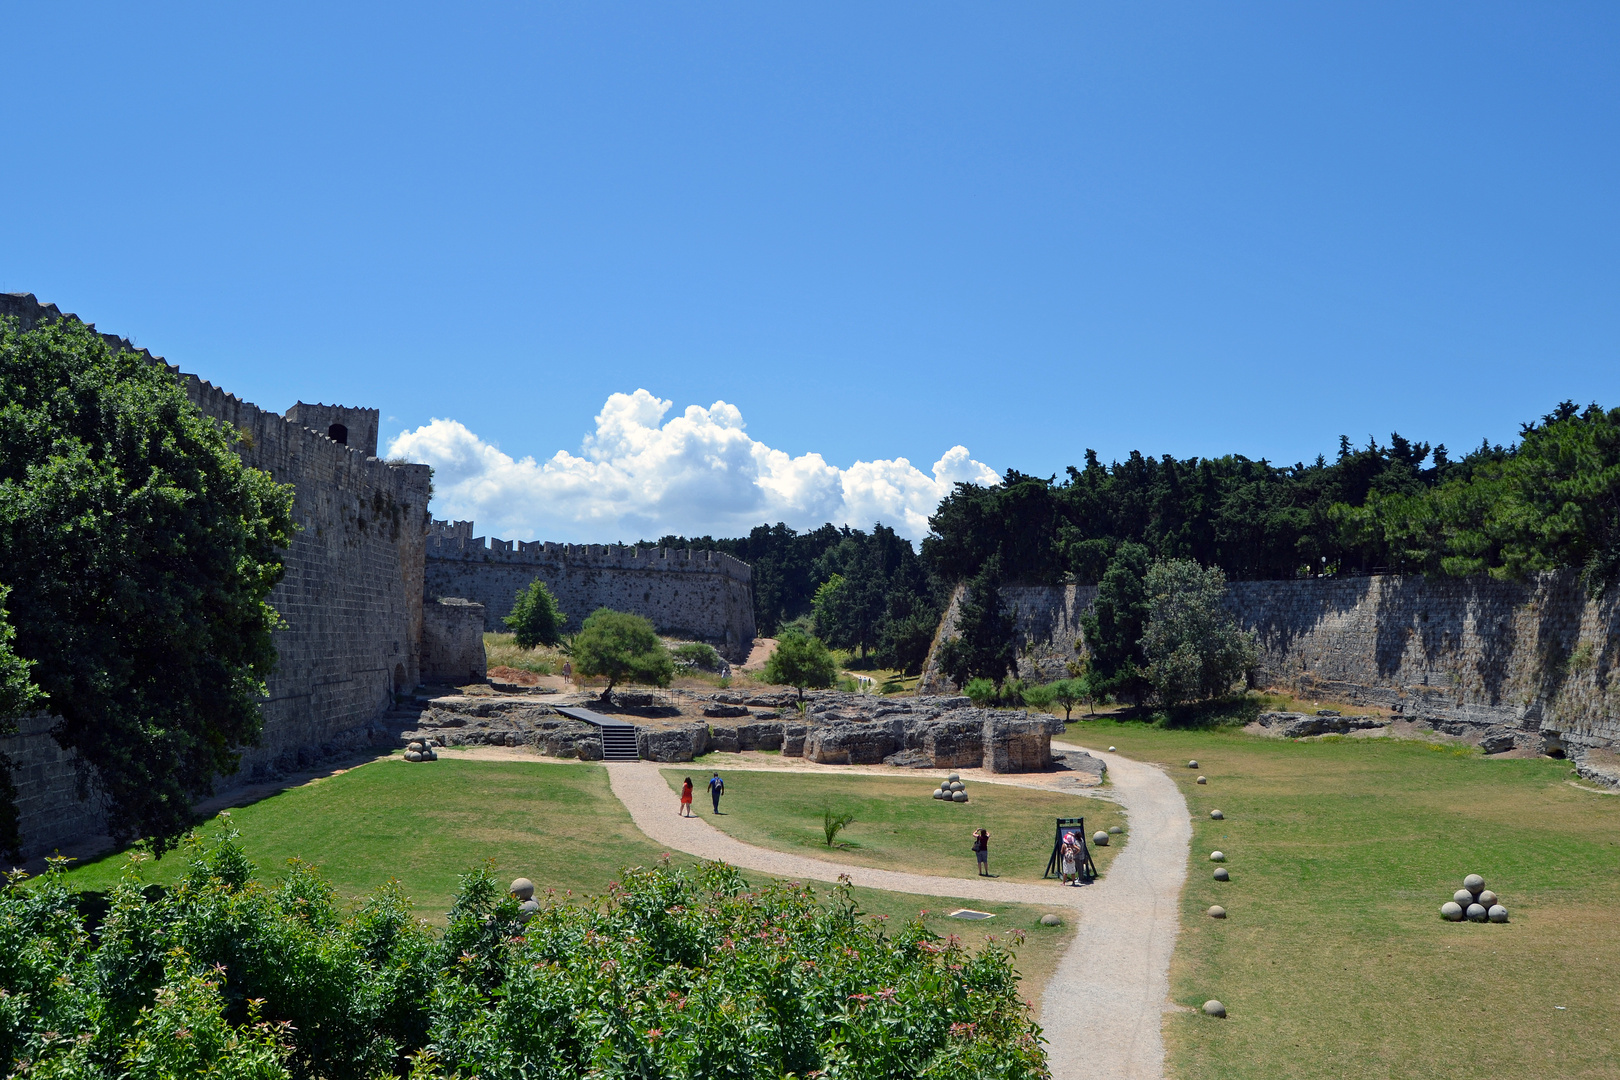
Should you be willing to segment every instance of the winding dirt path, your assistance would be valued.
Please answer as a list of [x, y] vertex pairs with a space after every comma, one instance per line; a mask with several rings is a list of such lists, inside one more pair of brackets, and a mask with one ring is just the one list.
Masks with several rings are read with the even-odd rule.
[[[846, 874], [855, 885], [916, 894], [1033, 904], [1066, 909], [1079, 916], [1076, 935], [1045, 989], [1041, 1006], [1054, 1080], [1159, 1080], [1163, 1075], [1162, 1013], [1168, 1009], [1168, 967], [1179, 925], [1179, 896], [1186, 876], [1191, 830], [1187, 806], [1175, 784], [1157, 767], [1091, 750], [1108, 764], [1111, 795], [1123, 806], [1130, 820], [1129, 840], [1101, 881], [1086, 888], [940, 877], [846, 865], [762, 848], [736, 840], [698, 817], [680, 818], [673, 809], [674, 798], [656, 762], [607, 763], [610, 785], [640, 830], [659, 843], [679, 851], [788, 879], [832, 882]], [[1019, 786], [1049, 786], [1026, 778], [979, 776], [976, 780]], [[835, 770], [808, 765], [790, 771], [810, 773]]]

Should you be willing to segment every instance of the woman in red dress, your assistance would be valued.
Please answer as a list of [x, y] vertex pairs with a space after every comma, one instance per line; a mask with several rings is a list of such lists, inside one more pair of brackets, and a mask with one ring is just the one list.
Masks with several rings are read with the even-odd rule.
[[679, 816], [692, 816], [691, 807], [693, 796], [693, 783], [690, 777], [686, 777], [680, 796], [680, 808], [678, 812]]

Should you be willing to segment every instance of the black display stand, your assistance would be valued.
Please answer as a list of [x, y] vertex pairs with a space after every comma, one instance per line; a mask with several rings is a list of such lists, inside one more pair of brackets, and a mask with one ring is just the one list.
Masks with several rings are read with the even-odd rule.
[[1043, 874], [1043, 879], [1057, 876], [1061, 857], [1062, 838], [1065, 832], [1074, 832], [1080, 844], [1080, 859], [1077, 867], [1080, 882], [1089, 883], [1099, 876], [1089, 850], [1084, 818], [1057, 818], [1053, 852], [1046, 870]]

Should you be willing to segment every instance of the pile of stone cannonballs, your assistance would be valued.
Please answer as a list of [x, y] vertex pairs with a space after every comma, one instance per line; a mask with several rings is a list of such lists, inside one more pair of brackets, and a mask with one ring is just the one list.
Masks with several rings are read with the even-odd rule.
[[436, 748], [438, 744], [434, 739], [411, 741], [407, 747], [404, 757], [406, 761], [413, 762], [432, 761], [437, 760]]
[[940, 785], [933, 793], [933, 798], [937, 800], [964, 803], [968, 801], [968, 796], [965, 790], [965, 786], [958, 774], [952, 773]]
[[519, 917], [525, 924], [539, 911], [540, 905], [538, 901], [534, 899], [535, 886], [531, 880], [519, 877], [513, 881], [509, 890], [512, 896], [519, 901]]
[[1508, 919], [1508, 911], [1499, 901], [1497, 894], [1485, 888], [1484, 878], [1477, 874], [1470, 874], [1464, 879], [1463, 888], [1455, 892], [1452, 900], [1443, 904], [1440, 909], [1441, 916], [1448, 921], [1462, 921], [1506, 923]]

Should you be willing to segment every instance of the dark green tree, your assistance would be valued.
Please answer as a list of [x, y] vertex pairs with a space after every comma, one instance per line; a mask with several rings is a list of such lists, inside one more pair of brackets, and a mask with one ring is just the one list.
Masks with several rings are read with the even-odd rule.
[[1147, 662], [1140, 643], [1146, 625], [1148, 606], [1144, 579], [1151, 562], [1147, 548], [1139, 543], [1122, 543], [1109, 562], [1091, 609], [1082, 616], [1082, 633], [1089, 655], [1089, 678], [1092, 691], [1100, 696], [1111, 694], [1140, 704], [1150, 687], [1144, 672]]
[[255, 743], [261, 730], [260, 705], [276, 656], [271, 637], [280, 620], [265, 600], [283, 572], [278, 550], [290, 544], [292, 490], [245, 466], [232, 450], [239, 435], [201, 415], [170, 371], [140, 355], [112, 349], [93, 329], [66, 318], [23, 332], [14, 320], [0, 320], [0, 580], [8, 584], [15, 653], [32, 662], [29, 681], [46, 696], [41, 706], [60, 718], [53, 736], [89, 764], [107, 801], [115, 839], [150, 835], [159, 854], [190, 825], [192, 803], [211, 792], [215, 777], [236, 771], [242, 747]]
[[825, 688], [830, 686], [836, 674], [836, 666], [824, 643], [816, 637], [789, 630], [780, 636], [775, 649], [767, 660], [763, 674], [766, 681], [773, 684], [794, 686], [802, 700], [806, 688]]
[[955, 628], [960, 641], [961, 661], [968, 677], [988, 677], [998, 688], [1008, 674], [1016, 674], [1015, 616], [1004, 608], [1001, 598], [1001, 558], [994, 554], [975, 576], [966, 583], [958, 611]]
[[[10, 624], [5, 606], [10, 589], [0, 584], [0, 736], [16, 733], [15, 719], [39, 703], [43, 695], [29, 680], [31, 662], [17, 655], [11, 645], [16, 632]], [[15, 852], [21, 843], [16, 802], [16, 792], [10, 778], [12, 762], [4, 755], [0, 755], [0, 850]]]
[[1254, 668], [1259, 656], [1253, 635], [1241, 629], [1223, 603], [1227, 585], [1219, 567], [1203, 567], [1189, 559], [1153, 563], [1144, 579], [1149, 614], [1141, 644], [1147, 662], [1145, 672], [1160, 703], [1171, 707], [1186, 702], [1224, 696]]
[[562, 639], [561, 630], [567, 619], [548, 587], [541, 579], [537, 578], [517, 594], [512, 611], [503, 621], [514, 633], [516, 644], [526, 650], [541, 646], [554, 647], [560, 644]]
[[606, 677], [608, 681], [601, 698], [607, 702], [617, 682], [632, 682], [663, 687], [668, 686], [674, 674], [674, 664], [669, 652], [657, 635], [651, 622], [644, 617], [601, 607], [585, 619], [579, 632], [569, 639], [569, 652], [577, 672], [586, 677]]

